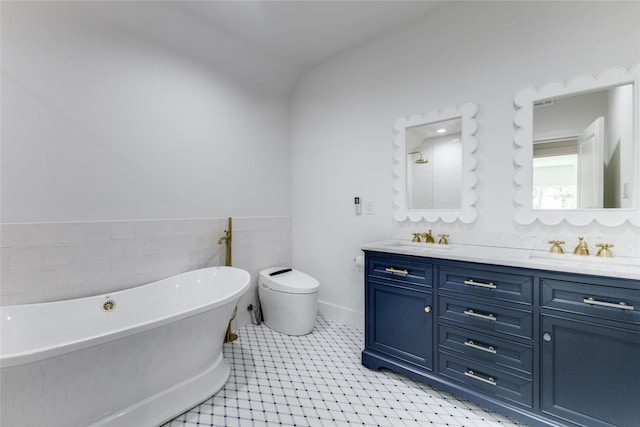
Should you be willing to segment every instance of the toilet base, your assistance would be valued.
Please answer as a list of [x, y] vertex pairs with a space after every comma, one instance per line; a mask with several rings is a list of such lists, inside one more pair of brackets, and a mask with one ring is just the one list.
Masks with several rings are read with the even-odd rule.
[[318, 305], [318, 292], [307, 294], [291, 294], [266, 290], [260, 287], [259, 291], [263, 320], [267, 327], [273, 330], [284, 334], [296, 336], [305, 335], [311, 333], [315, 324]]

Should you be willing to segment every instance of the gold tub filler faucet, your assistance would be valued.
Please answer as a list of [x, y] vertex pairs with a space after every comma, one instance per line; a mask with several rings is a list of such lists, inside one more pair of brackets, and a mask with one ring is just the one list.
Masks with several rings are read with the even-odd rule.
[[228, 229], [224, 231], [224, 235], [218, 239], [218, 245], [222, 245], [223, 241], [225, 244], [225, 250], [226, 248], [225, 257], [225, 266], [231, 266], [232, 262], [232, 249], [231, 245], [232, 239], [232, 218], [228, 216]]
[[231, 322], [235, 319], [237, 312], [237, 304], [232, 315], [232, 316], [229, 322], [227, 330], [225, 334], [224, 343], [232, 342], [238, 339], [238, 335], [232, 332], [231, 329]]
[[[225, 257], [225, 266], [231, 266], [232, 262], [232, 250], [231, 246], [232, 238], [232, 218], [228, 216], [228, 226], [227, 230], [224, 230], [224, 235], [218, 239], [218, 245], [221, 245], [224, 241], [226, 250]], [[231, 322], [235, 319], [237, 312], [237, 305], [229, 322], [225, 336], [224, 342], [231, 342], [235, 341], [239, 336], [231, 331]]]

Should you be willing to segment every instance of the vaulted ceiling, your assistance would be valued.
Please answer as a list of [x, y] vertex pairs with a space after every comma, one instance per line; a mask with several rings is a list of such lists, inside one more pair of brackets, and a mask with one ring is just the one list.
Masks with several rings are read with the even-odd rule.
[[265, 50], [278, 57], [303, 67], [314, 65], [334, 55], [384, 33], [430, 11], [443, 1], [351, 1], [197, 1], [181, 3], [186, 7], [196, 12], [204, 18], [234, 35]]

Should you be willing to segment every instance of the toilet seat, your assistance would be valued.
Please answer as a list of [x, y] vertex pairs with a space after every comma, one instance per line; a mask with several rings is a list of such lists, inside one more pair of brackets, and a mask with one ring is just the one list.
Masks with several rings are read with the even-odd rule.
[[294, 294], [309, 294], [318, 292], [319, 288], [319, 282], [314, 278], [306, 274], [296, 270], [289, 271], [279, 274], [271, 276], [271, 273], [283, 270], [283, 267], [276, 267], [263, 270], [260, 272], [261, 280], [260, 286], [271, 291]]

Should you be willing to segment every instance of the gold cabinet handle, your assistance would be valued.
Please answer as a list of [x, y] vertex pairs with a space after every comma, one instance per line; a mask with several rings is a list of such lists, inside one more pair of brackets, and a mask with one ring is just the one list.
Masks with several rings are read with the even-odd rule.
[[475, 313], [473, 309], [468, 309], [464, 311], [464, 314], [469, 316], [476, 317], [492, 321], [496, 321], [497, 317], [492, 314], [485, 314]]
[[464, 284], [469, 285], [494, 289], [498, 287], [495, 284], [491, 282], [487, 283], [477, 282], [472, 279], [464, 280]]
[[492, 377], [485, 378], [476, 374], [471, 370], [469, 369], [464, 372], [464, 375], [474, 379], [491, 385], [496, 386], [497, 384], [496, 380]]
[[482, 346], [475, 343], [471, 340], [466, 340], [464, 343], [466, 346], [486, 352], [494, 354], [497, 354], [497, 350], [492, 346], [487, 346], [489, 347]]
[[426, 313], [430, 313], [432, 309], [431, 308], [430, 306], [426, 306], [424, 309], [424, 310]]
[[583, 302], [587, 304], [602, 306], [612, 308], [616, 308], [626, 310], [634, 310], [634, 306], [626, 304], [625, 302], [615, 303], [611, 303], [597, 300], [592, 297], [588, 297], [583, 299]]
[[398, 274], [407, 275], [409, 274], [409, 271], [406, 269], [397, 269], [393, 267], [388, 267], [384, 270], [387, 272]]

